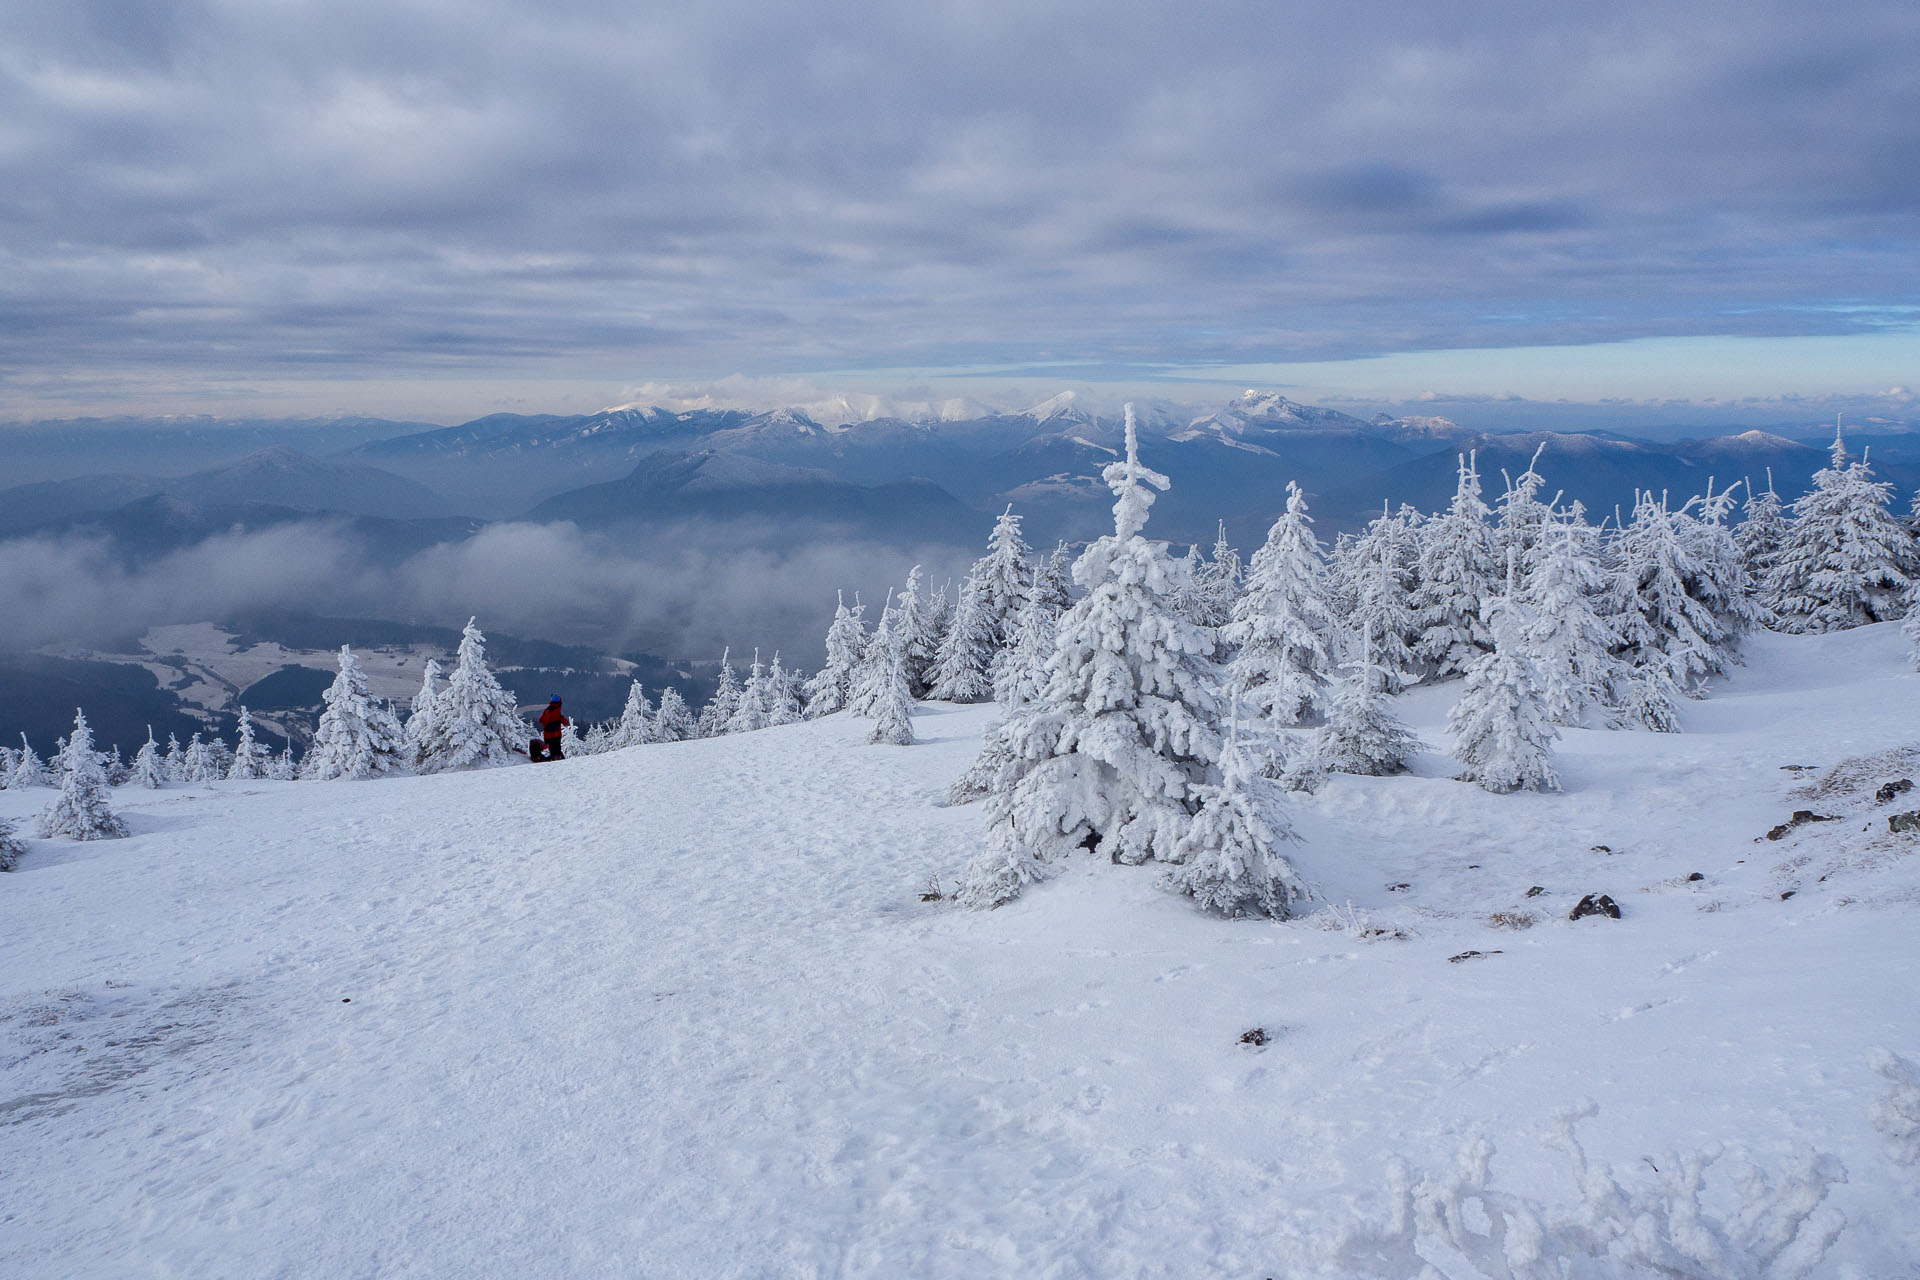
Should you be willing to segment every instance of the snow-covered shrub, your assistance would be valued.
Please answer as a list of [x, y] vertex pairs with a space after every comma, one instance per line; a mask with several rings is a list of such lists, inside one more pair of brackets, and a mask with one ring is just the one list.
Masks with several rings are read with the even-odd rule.
[[1825, 1203], [1831, 1186], [1845, 1181], [1845, 1171], [1832, 1157], [1807, 1153], [1771, 1171], [1716, 1146], [1696, 1154], [1645, 1162], [1652, 1175], [1628, 1182], [1607, 1165], [1588, 1158], [1575, 1131], [1578, 1121], [1596, 1113], [1592, 1105], [1563, 1115], [1551, 1144], [1566, 1153], [1574, 1198], [1567, 1204], [1500, 1190], [1491, 1185], [1492, 1144], [1482, 1137], [1465, 1147], [1455, 1168], [1416, 1177], [1401, 1160], [1389, 1166], [1386, 1214], [1348, 1227], [1327, 1244], [1313, 1274], [1335, 1280], [1407, 1280], [1441, 1275], [1453, 1280], [1624, 1280], [1631, 1276], [1663, 1276], [1699, 1280], [1795, 1280], [1813, 1273], [1846, 1223], [1843, 1214]]
[[[349, 646], [343, 645], [339, 654], [339, 670], [334, 682], [322, 696], [326, 705], [304, 763], [303, 776], [312, 780], [367, 779], [396, 771], [403, 766], [403, 735], [397, 720], [381, 701], [371, 696], [365, 676]], [[428, 745], [427, 765], [431, 767], [437, 741]]]
[[1261, 764], [1236, 742], [1223, 750], [1221, 783], [1201, 786], [1202, 805], [1173, 851], [1178, 864], [1165, 875], [1168, 886], [1193, 898], [1200, 907], [1230, 917], [1253, 915], [1285, 919], [1310, 895], [1280, 846], [1294, 838], [1275, 782], [1261, 775]]
[[0, 818], [0, 872], [15, 870], [26, 851], [26, 846], [15, 834], [14, 824], [9, 820]]
[[698, 735], [697, 723], [687, 703], [675, 687], [669, 686], [661, 690], [659, 703], [654, 719], [655, 739], [661, 742], [683, 741]]
[[1877, 1048], [1869, 1054], [1868, 1065], [1888, 1082], [1887, 1088], [1876, 1101], [1872, 1113], [1872, 1124], [1886, 1139], [1891, 1158], [1900, 1166], [1920, 1164], [1920, 1063], [1884, 1048]]
[[1319, 736], [1318, 759], [1324, 771], [1373, 776], [1393, 775], [1405, 771], [1407, 759], [1421, 746], [1417, 736], [1393, 714], [1385, 688], [1386, 676], [1369, 655], [1374, 651], [1370, 636], [1363, 636], [1359, 650], [1360, 654], [1336, 688]]
[[14, 761], [9, 780], [9, 789], [20, 789], [53, 785], [54, 779], [36, 753], [23, 732], [21, 736], [21, 747]]
[[1559, 784], [1550, 760], [1550, 745], [1560, 736], [1546, 716], [1539, 671], [1526, 647], [1527, 609], [1514, 595], [1512, 583], [1510, 575], [1509, 595], [1490, 603], [1489, 611], [1494, 648], [1474, 662], [1462, 687], [1461, 699], [1449, 712], [1448, 727], [1453, 740], [1455, 757], [1467, 768], [1467, 777], [1488, 791], [1503, 793], [1519, 790], [1557, 790]]
[[111, 811], [109, 787], [97, 753], [93, 749], [91, 731], [81, 711], [77, 711], [73, 730], [54, 762], [59, 775], [59, 796], [39, 818], [40, 835], [47, 838], [63, 836], [82, 841], [124, 837], [129, 833], [124, 822]]

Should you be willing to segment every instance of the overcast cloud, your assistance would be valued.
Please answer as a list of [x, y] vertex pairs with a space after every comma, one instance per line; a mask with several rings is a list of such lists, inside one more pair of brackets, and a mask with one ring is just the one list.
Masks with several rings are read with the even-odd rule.
[[1920, 254], [1920, 5], [1894, 3], [1348, 4], [1049, 2], [565, 4], [435, 0], [0, 0], [0, 416], [53, 408], [63, 398], [124, 401], [319, 380], [382, 386], [467, 377], [608, 381], [1049, 364], [1126, 379], [1206, 367], [1433, 349], [1576, 343], [1653, 336], [1846, 334], [1912, 322]]

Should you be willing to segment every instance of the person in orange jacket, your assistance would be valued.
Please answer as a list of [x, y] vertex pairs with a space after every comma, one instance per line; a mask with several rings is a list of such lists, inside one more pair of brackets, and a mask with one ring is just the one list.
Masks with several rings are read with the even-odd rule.
[[542, 734], [543, 754], [534, 756], [534, 760], [564, 760], [562, 745], [563, 730], [572, 722], [562, 712], [562, 699], [554, 694], [546, 708], [539, 716], [537, 722]]

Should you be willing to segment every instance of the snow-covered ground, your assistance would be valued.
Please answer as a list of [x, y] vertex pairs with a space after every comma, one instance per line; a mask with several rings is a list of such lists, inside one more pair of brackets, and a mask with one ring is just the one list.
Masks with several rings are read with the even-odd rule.
[[[1298, 864], [1331, 906], [1298, 922], [1217, 921], [1155, 887], [1156, 872], [1082, 862], [1003, 910], [976, 915], [919, 896], [933, 876], [948, 882], [979, 842], [983, 807], [940, 808], [939, 796], [970, 759], [989, 709], [923, 706], [913, 749], [863, 746], [864, 722], [829, 721], [542, 766], [366, 783], [243, 783], [116, 794], [135, 837], [93, 844], [35, 841], [19, 872], [0, 877], [0, 1276], [1312, 1276], [1313, 1236], [1379, 1204], [1390, 1158], [1440, 1170], [1477, 1134], [1495, 1141], [1494, 1184], [1551, 1205], [1577, 1199], [1561, 1156], [1539, 1140], [1561, 1110], [1591, 1099], [1585, 1144], [1629, 1181], [1716, 1142], [1771, 1168], [1813, 1147], [1847, 1166], [1829, 1201], [1849, 1222], [1816, 1274], [1881, 1278], [1920, 1275], [1920, 1168], [1897, 1165], [1869, 1115], [1886, 1082], [1866, 1065], [1875, 1045], [1920, 1056], [1920, 836], [1888, 836], [1886, 814], [1920, 806], [1920, 789], [1883, 806], [1873, 788], [1920, 772], [1920, 756], [1887, 758], [1814, 799], [1792, 794], [1844, 760], [1919, 744], [1920, 684], [1892, 625], [1829, 637], [1752, 639], [1746, 666], [1685, 714], [1686, 734], [1573, 732], [1560, 745], [1564, 795], [1496, 797], [1452, 780], [1445, 755], [1423, 755], [1415, 778], [1338, 778], [1294, 804]], [[1444, 745], [1445, 687], [1401, 700], [1430, 746]], [[1623, 918], [1566, 919], [1590, 891], [1617, 899]], [[1757, 840], [1801, 807], [1845, 818]], [[29, 815], [50, 793], [0, 792], [0, 815]]]

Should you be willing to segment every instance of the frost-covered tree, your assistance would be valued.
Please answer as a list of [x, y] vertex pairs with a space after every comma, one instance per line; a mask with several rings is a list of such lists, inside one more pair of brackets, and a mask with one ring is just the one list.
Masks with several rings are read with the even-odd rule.
[[1610, 584], [1604, 619], [1620, 638], [1619, 656], [1631, 669], [1658, 671], [1646, 687], [1653, 690], [1668, 684], [1691, 695], [1706, 678], [1725, 669], [1732, 637], [1713, 608], [1689, 589], [1703, 579], [1702, 567], [1664, 500], [1649, 492], [1639, 495], [1631, 522], [1614, 541], [1616, 568]]
[[131, 778], [131, 771], [128, 765], [124, 762], [117, 743], [102, 755], [102, 764], [109, 786], [118, 787], [125, 784]]
[[439, 688], [441, 668], [437, 660], [430, 658], [424, 663], [421, 688], [410, 703], [410, 712], [403, 729], [404, 755], [408, 766], [417, 771], [422, 771], [427, 743], [434, 738], [438, 728], [438, 718], [441, 695]]
[[1010, 504], [996, 522], [989, 539], [988, 554], [974, 565], [968, 581], [976, 583], [978, 613], [992, 635], [994, 647], [1003, 648], [1012, 644], [1017, 616], [1026, 599], [1033, 569], [1030, 564], [1031, 550], [1022, 537], [1022, 517], [1014, 515]]
[[148, 738], [137, 752], [132, 765], [130, 781], [146, 789], [159, 789], [165, 779], [164, 763], [150, 726], [148, 726]]
[[1293, 724], [1324, 709], [1335, 638], [1339, 629], [1326, 595], [1327, 585], [1325, 561], [1299, 486], [1289, 482], [1287, 510], [1272, 526], [1265, 544], [1251, 558], [1245, 586], [1222, 636], [1235, 648], [1229, 667], [1230, 678], [1258, 719], [1261, 730]]
[[4, 744], [0, 744], [0, 790], [10, 789], [12, 775], [16, 760], [13, 751]]
[[1178, 849], [1205, 797], [1201, 787], [1219, 782], [1218, 670], [1211, 658], [1213, 636], [1176, 615], [1170, 597], [1178, 572], [1163, 548], [1141, 536], [1155, 492], [1170, 486], [1166, 477], [1140, 464], [1134, 413], [1128, 406], [1125, 460], [1107, 465], [1103, 477], [1116, 496], [1114, 533], [1093, 542], [1075, 565], [1075, 578], [1087, 592], [1061, 619], [1043, 697], [1004, 722], [1010, 761], [995, 780], [989, 807], [987, 847], [968, 865], [959, 894], [963, 902], [980, 908], [1008, 901], [1044, 872], [1045, 864], [1083, 848], [1123, 863], [1182, 860]]
[[636, 680], [631, 683], [620, 717], [606, 738], [605, 749], [610, 750], [627, 748], [657, 741], [653, 708], [640, 681]]
[[233, 759], [224, 776], [231, 781], [255, 780], [266, 776], [270, 755], [267, 749], [257, 742], [247, 707], [242, 705], [239, 711], [239, 725]]
[[39, 818], [39, 833], [44, 838], [65, 837], [84, 841], [128, 836], [125, 822], [112, 812], [108, 784], [98, 756], [93, 747], [91, 731], [82, 712], [77, 710], [74, 726], [55, 762], [59, 778], [59, 796]]
[[1030, 596], [1036, 596], [1047, 604], [1055, 618], [1061, 616], [1073, 603], [1073, 573], [1074, 557], [1066, 542], [1061, 540], [1043, 562], [1036, 563], [1032, 582], [1028, 590]]
[[[503, 689], [485, 661], [485, 636], [470, 617], [456, 655], [456, 664], [436, 702], [435, 723], [422, 751], [420, 771], [430, 773], [503, 765], [524, 754], [531, 735], [512, 694]], [[306, 763], [311, 768], [317, 743], [308, 752]]]
[[954, 613], [954, 602], [951, 596], [952, 580], [947, 580], [926, 596], [923, 608], [925, 617], [923, 627], [932, 651], [937, 656], [943, 644]]
[[700, 713], [698, 723], [698, 737], [705, 738], [720, 736], [728, 732], [739, 706], [741, 691], [737, 676], [730, 660], [730, 646], [724, 647], [714, 693]]
[[925, 698], [930, 685], [930, 674], [937, 659], [938, 637], [933, 633], [923, 591], [923, 569], [916, 564], [910, 572], [905, 586], [895, 598], [895, 624], [905, 644], [905, 668], [909, 687], [915, 699]]
[[1430, 665], [1435, 680], [1465, 672], [1478, 658], [1492, 649], [1492, 639], [1483, 616], [1495, 582], [1496, 560], [1473, 453], [1460, 456], [1456, 493], [1448, 511], [1425, 524], [1418, 568], [1419, 582], [1412, 599], [1419, 635], [1413, 647], [1417, 655]]
[[53, 785], [54, 780], [23, 732], [21, 736], [21, 748], [14, 761], [9, 781], [9, 789], [21, 789]]
[[343, 645], [339, 655], [339, 673], [322, 698], [326, 705], [305, 761], [304, 776], [311, 780], [362, 780], [394, 772], [404, 767], [403, 735], [396, 718], [382, 701], [371, 696], [364, 673], [349, 646]]
[[[993, 695], [993, 684], [990, 673], [1003, 640], [1003, 631], [986, 612], [986, 584], [982, 576], [983, 559], [963, 583], [955, 611], [932, 670], [929, 698], [962, 703], [982, 702]], [[1010, 644], [1015, 627], [1008, 627], [1006, 643]]]
[[803, 679], [798, 669], [783, 665], [780, 652], [776, 651], [768, 673], [768, 705], [769, 725], [776, 727], [796, 723], [804, 717]]
[[1202, 803], [1175, 847], [1177, 863], [1166, 875], [1167, 886], [1194, 899], [1202, 908], [1230, 917], [1254, 915], [1284, 920], [1310, 894], [1280, 846], [1296, 838], [1288, 822], [1278, 784], [1262, 775], [1261, 762], [1234, 740], [1222, 750], [1220, 782], [1197, 787]]
[[735, 702], [734, 710], [725, 731], [731, 733], [750, 732], [765, 728], [770, 722], [770, 714], [766, 668], [756, 646], [749, 669], [749, 675]]
[[11, 820], [0, 818], [0, 872], [14, 871], [27, 850], [25, 844], [15, 834], [15, 827]]
[[295, 781], [298, 777], [298, 769], [290, 739], [284, 741], [283, 751], [274, 757], [268, 769], [267, 778], [276, 781]]
[[1522, 582], [1533, 572], [1536, 551], [1553, 518], [1553, 506], [1539, 497], [1545, 480], [1537, 470], [1538, 461], [1546, 446], [1544, 440], [1533, 455], [1526, 471], [1516, 478], [1503, 475], [1508, 485], [1496, 505], [1494, 539], [1494, 564], [1504, 564], [1510, 553], [1517, 555]]
[[1687, 548], [1695, 568], [1687, 584], [1688, 593], [1712, 612], [1726, 638], [1723, 647], [1730, 651], [1739, 638], [1761, 624], [1765, 612], [1756, 599], [1756, 591], [1729, 524], [1735, 504], [1735, 485], [1716, 494], [1710, 476], [1705, 494], [1689, 500], [1675, 518], [1676, 531]]
[[1842, 439], [1836, 433], [1831, 466], [1814, 475], [1814, 489], [1793, 504], [1794, 517], [1779, 552], [1775, 579], [1776, 609], [1781, 629], [1795, 633], [1836, 631], [1901, 617], [1909, 584], [1920, 571], [1920, 560], [1911, 531], [1887, 509], [1893, 486], [1875, 480], [1865, 458], [1849, 464]]
[[901, 641], [899, 619], [894, 604], [894, 594], [889, 590], [880, 619], [867, 643], [860, 667], [855, 676], [846, 708], [855, 715], [871, 718], [875, 713], [882, 688], [885, 681], [890, 646]]
[[1230, 544], [1222, 521], [1219, 525], [1211, 557], [1196, 573], [1194, 587], [1195, 621], [1202, 625], [1218, 628], [1227, 625], [1232, 619], [1233, 609], [1242, 588], [1244, 573], [1242, 562], [1236, 549]]
[[1559, 783], [1551, 762], [1551, 745], [1560, 735], [1545, 714], [1540, 675], [1524, 639], [1532, 619], [1517, 594], [1517, 554], [1509, 574], [1508, 594], [1488, 602], [1488, 624], [1495, 646], [1467, 671], [1460, 700], [1449, 712], [1448, 725], [1456, 758], [1467, 768], [1466, 777], [1495, 794], [1524, 790], [1559, 790]]
[[1560, 522], [1538, 545], [1534, 569], [1526, 581], [1525, 593], [1531, 615], [1523, 640], [1537, 667], [1545, 716], [1556, 725], [1580, 726], [1590, 709], [1613, 705], [1622, 674], [1615, 652], [1622, 641], [1595, 608], [1608, 585], [1607, 575], [1596, 557], [1591, 527]]
[[1418, 634], [1410, 587], [1418, 551], [1415, 535], [1403, 518], [1384, 511], [1369, 524], [1364, 534], [1353, 542], [1346, 558], [1351, 612], [1348, 617], [1350, 630], [1361, 637], [1367, 650], [1365, 658], [1384, 692], [1398, 692], [1416, 682], [1419, 661], [1409, 642]]
[[1347, 673], [1338, 683], [1329, 704], [1326, 721], [1318, 736], [1318, 765], [1324, 771], [1373, 776], [1383, 776], [1405, 772], [1409, 758], [1420, 746], [1420, 741], [1410, 728], [1393, 714], [1386, 689], [1388, 678], [1370, 655], [1374, 646], [1363, 632], [1354, 660], [1346, 666]]
[[164, 763], [166, 780], [175, 783], [187, 781], [187, 767], [185, 750], [176, 735], [170, 734]]
[[846, 605], [843, 591], [838, 598], [835, 616], [826, 636], [826, 663], [804, 686], [805, 716], [810, 719], [843, 710], [848, 704], [866, 650], [867, 640], [863, 619], [864, 607], [857, 601], [851, 609]]
[[200, 734], [196, 732], [190, 738], [185, 754], [185, 768], [186, 781], [193, 783], [208, 783], [220, 780], [224, 775], [224, 771], [220, 766], [219, 754], [209, 742], [203, 741]]
[[903, 629], [882, 627], [876, 635], [875, 674], [871, 696], [871, 713], [875, 722], [866, 740], [873, 744], [910, 745], [915, 741], [911, 720], [914, 700], [908, 679], [907, 637]]
[[1762, 620], [1769, 626], [1777, 625], [1779, 604], [1777, 583], [1780, 555], [1789, 529], [1781, 503], [1774, 491], [1769, 467], [1767, 490], [1757, 493], [1749, 482], [1742, 522], [1734, 534], [1736, 546], [1753, 589]]
[[675, 687], [667, 686], [661, 690], [658, 708], [654, 718], [654, 727], [657, 741], [664, 742], [683, 741], [698, 736], [697, 722], [687, 703]]

